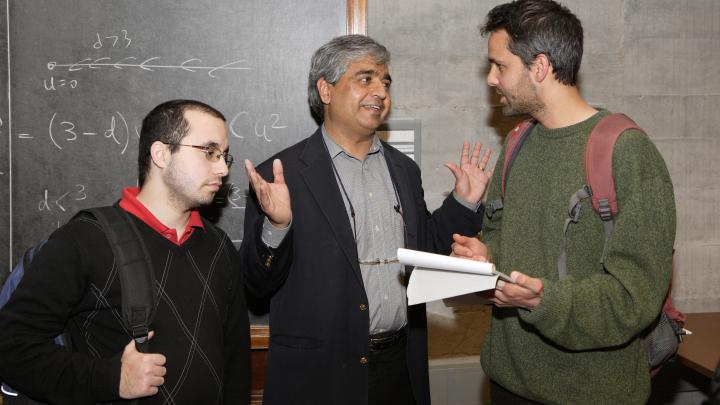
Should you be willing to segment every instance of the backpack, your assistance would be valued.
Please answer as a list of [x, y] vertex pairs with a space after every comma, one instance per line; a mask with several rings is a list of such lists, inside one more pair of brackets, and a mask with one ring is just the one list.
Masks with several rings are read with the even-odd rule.
[[[129, 214], [117, 206], [87, 208], [77, 213], [70, 221], [83, 217], [96, 218], [107, 238], [112, 249], [121, 284], [122, 320], [134, 339], [138, 351], [146, 353], [149, 351], [149, 326], [154, 318], [155, 300], [151, 259], [141, 236]], [[25, 252], [21, 261], [15, 265], [0, 292], [0, 309], [6, 304], [35, 256], [46, 243], [47, 238]], [[16, 391], [2, 382], [1, 387], [5, 405], [20, 404], [41, 404]], [[55, 343], [71, 350], [69, 335], [65, 332], [54, 339]]]
[[[615, 113], [605, 116], [594, 127], [585, 146], [584, 164], [586, 184], [570, 196], [568, 216], [565, 220], [560, 252], [557, 264], [559, 278], [563, 279], [567, 275], [566, 260], [567, 230], [571, 223], [577, 223], [580, 215], [581, 201], [590, 197], [593, 209], [600, 217], [603, 223], [604, 233], [603, 251], [599, 263], [603, 264], [608, 240], [614, 225], [614, 219], [618, 211], [618, 207], [612, 170], [612, 159], [615, 142], [624, 131], [632, 129], [644, 132], [637, 124], [624, 114]], [[645, 344], [648, 356], [648, 365], [653, 375], [658, 371], [659, 367], [674, 356], [685, 332], [683, 328], [685, 317], [673, 304], [669, 288], [662, 309], [653, 323], [648, 329], [645, 338]], [[485, 212], [490, 219], [495, 212], [502, 209], [506, 183], [513, 164], [524, 142], [533, 130], [538, 121], [529, 120], [521, 123], [509, 132], [501, 178], [501, 198], [487, 204]]]

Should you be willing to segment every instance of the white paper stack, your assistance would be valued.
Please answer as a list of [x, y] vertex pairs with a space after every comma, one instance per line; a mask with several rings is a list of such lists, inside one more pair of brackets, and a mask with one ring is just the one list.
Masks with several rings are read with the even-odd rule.
[[407, 249], [399, 248], [397, 252], [397, 256], [400, 263], [415, 266], [410, 278], [407, 290], [408, 304], [412, 305], [466, 294], [495, 288], [498, 277], [509, 280], [507, 276], [496, 271], [492, 263], [430, 253]]

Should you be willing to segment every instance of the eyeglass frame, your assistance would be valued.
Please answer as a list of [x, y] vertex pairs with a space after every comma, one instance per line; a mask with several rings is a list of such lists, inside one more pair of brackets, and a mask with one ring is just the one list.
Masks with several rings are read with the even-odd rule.
[[[234, 157], [228, 152], [221, 152], [219, 148], [215, 146], [210, 146], [196, 145], [177, 143], [163, 142], [163, 144], [173, 146], [180, 146], [191, 147], [195, 149], [199, 150], [205, 153], [207, 160], [213, 163], [220, 161], [220, 157], [222, 157], [228, 169], [231, 167], [234, 162]], [[212, 150], [216, 150], [218, 152], [217, 154], [211, 153]]]

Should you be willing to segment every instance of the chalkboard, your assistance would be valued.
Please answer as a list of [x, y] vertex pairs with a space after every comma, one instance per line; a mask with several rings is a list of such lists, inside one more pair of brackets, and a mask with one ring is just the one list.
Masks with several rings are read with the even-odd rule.
[[[189, 98], [205, 101], [227, 115], [231, 152], [239, 162], [248, 157], [256, 163], [309, 135], [315, 128], [307, 103], [307, 75], [311, 53], [330, 38], [347, 33], [349, 4], [335, 0], [296, 1], [292, 0], [196, 0], [168, 1], [116, 0], [7, 0], [2, 3], [0, 52], [7, 61], [0, 66], [0, 134], [8, 141], [0, 146], [0, 195], [0, 258], [6, 258], [7, 266], [0, 266], [0, 282], [25, 250], [50, 234], [81, 208], [110, 204], [119, 198], [123, 187], [137, 184], [137, 147], [142, 117], [156, 105], [168, 99]], [[216, 221], [238, 246], [242, 236], [247, 180], [241, 163], [232, 167], [226, 185], [216, 197]]]

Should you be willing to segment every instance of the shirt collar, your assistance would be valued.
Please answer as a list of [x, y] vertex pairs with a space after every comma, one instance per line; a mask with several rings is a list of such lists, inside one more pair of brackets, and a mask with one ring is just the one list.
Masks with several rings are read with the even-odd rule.
[[[332, 160], [338, 155], [342, 153], [348, 156], [353, 157], [345, 151], [342, 147], [333, 140], [328, 133], [323, 125], [321, 125], [321, 130], [325, 144]], [[383, 151], [382, 144], [379, 138], [376, 133], [374, 133], [371, 147], [368, 152], [368, 156], [379, 152], [383, 155]]]
[[119, 203], [120, 207], [129, 213], [137, 217], [161, 235], [177, 245], [181, 245], [188, 240], [195, 228], [205, 230], [199, 211], [196, 209], [191, 210], [189, 220], [185, 230], [179, 240], [176, 229], [168, 227], [160, 222], [137, 198], [141, 188], [133, 187], [126, 187], [122, 193], [122, 198]]

